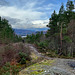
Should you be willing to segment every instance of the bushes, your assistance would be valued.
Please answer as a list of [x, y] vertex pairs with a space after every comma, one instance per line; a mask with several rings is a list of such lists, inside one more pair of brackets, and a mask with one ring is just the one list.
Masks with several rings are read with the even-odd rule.
[[18, 67], [15, 65], [10, 65], [10, 63], [9, 62], [5, 64], [0, 70], [0, 75], [18, 75], [18, 73], [20, 69], [20, 67]]
[[[27, 47], [25, 44], [22, 43], [16, 43], [12, 45], [10, 44], [11, 45], [3, 46], [3, 47], [0, 47], [0, 75], [17, 75], [18, 72], [20, 70], [18, 68], [16, 65], [18, 65], [19, 64], [20, 67], [20, 64], [25, 64], [26, 66], [29, 64], [26, 64], [26, 61], [30, 61], [31, 60], [30, 55], [31, 53], [30, 53], [30, 50], [29, 47]], [[7, 62], [9, 62], [8, 64]], [[11, 71], [11, 72], [10, 71]], [[11, 74], [10, 74], [11, 73]]]
[[21, 58], [20, 63], [22, 64], [26, 64], [26, 60], [23, 56], [23, 58]]
[[47, 48], [48, 45], [47, 42], [43, 41], [45, 42], [42, 42], [38, 43], [38, 46], [40, 46], [40, 48]]
[[26, 58], [27, 56], [27, 54], [22, 52], [19, 53], [20, 58]]
[[19, 63], [22, 64], [26, 64], [26, 60], [30, 61], [31, 59], [31, 57], [27, 54], [23, 52], [19, 52], [19, 56], [20, 58]]
[[27, 54], [22, 52], [19, 53], [20, 59], [19, 63], [20, 62], [22, 64], [26, 64], [26, 60]]
[[2, 59], [1, 57], [2, 60], [0, 61], [2, 61], [0, 66], [5, 64], [6, 62], [10, 62], [15, 56], [16, 52], [14, 48], [11, 46], [9, 45], [4, 47], [4, 50], [1, 54]]
[[37, 44], [39, 48], [39, 51], [45, 53], [46, 52], [48, 48], [48, 44], [47, 41], [43, 41], [38, 43]]
[[28, 35], [27, 34], [26, 41], [29, 43], [34, 43], [39, 42], [41, 37], [43, 36], [43, 32], [37, 32], [36, 34]]
[[15, 58], [16, 62], [23, 64], [27, 63], [26, 62], [26, 61], [30, 61], [31, 60], [30, 56], [30, 52], [28, 47], [27, 47], [21, 43], [17, 43], [13, 45], [4, 46], [6, 47], [3, 46], [0, 51], [0, 66], [2, 66], [7, 62], [11, 62], [13, 58], [14, 60]]

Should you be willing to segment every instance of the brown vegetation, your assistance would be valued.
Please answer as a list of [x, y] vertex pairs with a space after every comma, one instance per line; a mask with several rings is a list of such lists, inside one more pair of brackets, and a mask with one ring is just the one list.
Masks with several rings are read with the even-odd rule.
[[16, 64], [18, 62], [19, 62], [20, 59], [19, 52], [22, 52], [26, 54], [27, 55], [27, 59], [25, 60], [30, 60], [30, 52], [28, 48], [29, 47], [24, 46], [24, 44], [22, 43], [16, 43], [12, 45], [11, 44], [4, 46], [0, 47], [0, 66], [2, 66], [7, 62], [11, 62], [11, 65]]

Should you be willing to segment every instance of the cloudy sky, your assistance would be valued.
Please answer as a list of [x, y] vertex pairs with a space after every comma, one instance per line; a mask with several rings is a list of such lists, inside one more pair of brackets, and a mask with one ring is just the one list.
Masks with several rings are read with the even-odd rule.
[[10, 24], [11, 24], [13, 28], [25, 29], [32, 28], [45, 28], [49, 21], [50, 16], [55, 9], [58, 14], [58, 11], [60, 7], [61, 3], [64, 3], [64, 6], [66, 4], [67, 0], [0, 0], [0, 16], [2, 16], [4, 18], [8, 19]]

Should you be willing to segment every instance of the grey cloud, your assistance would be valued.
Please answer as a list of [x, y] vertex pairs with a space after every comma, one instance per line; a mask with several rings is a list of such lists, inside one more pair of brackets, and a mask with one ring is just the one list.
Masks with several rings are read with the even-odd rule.
[[8, 6], [9, 4], [10, 3], [4, 0], [0, 0], [0, 5], [3, 6]]
[[3, 16], [3, 18], [6, 18], [9, 22], [9, 23], [13, 25], [17, 24], [17, 22], [21, 22], [22, 20], [15, 18], [7, 17]]
[[[29, 28], [42, 28], [47, 26], [45, 25], [49, 23], [48, 22], [47, 11], [45, 12], [38, 11], [41, 10], [42, 10], [43, 7], [43, 11], [45, 9], [50, 10], [48, 9], [52, 7], [52, 5], [45, 5], [42, 7], [41, 7], [38, 9], [38, 7], [36, 7], [39, 3], [37, 2], [40, 0], [12, 0], [12, 6], [10, 1], [9, 3], [4, 0], [0, 0], [3, 4], [2, 5], [0, 8], [0, 15], [8, 20], [9, 20], [9, 22], [12, 26], [14, 28], [24, 28], [22, 29], [26, 28], [24, 29]], [[45, 1], [44, 0], [39, 2], [41, 3], [40, 4], [41, 4]], [[10, 6], [5, 6], [5, 4], [8, 5]], [[50, 16], [50, 13], [49, 14]], [[44, 19], [46, 20], [43, 20]]]

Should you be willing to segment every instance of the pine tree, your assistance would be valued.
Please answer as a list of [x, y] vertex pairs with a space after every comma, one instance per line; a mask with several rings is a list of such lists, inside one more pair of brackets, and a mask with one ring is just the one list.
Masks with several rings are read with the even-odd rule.
[[74, 7], [73, 1], [68, 0], [67, 5], [66, 3], [66, 8], [67, 12], [66, 10], [65, 14], [66, 21], [68, 24], [73, 17], [73, 11], [71, 11], [75, 8]]
[[60, 14], [64, 14], [65, 11], [63, 3], [62, 4], [60, 8], [59, 13]]
[[50, 21], [48, 25], [46, 26], [50, 28], [50, 29], [49, 32], [50, 30], [50, 35], [52, 35], [58, 32], [58, 25], [57, 24], [58, 20], [58, 16], [55, 11], [54, 9], [54, 12], [52, 14], [50, 20], [49, 18]]
[[67, 9], [66, 7], [67, 11], [71, 11], [75, 8], [74, 7], [73, 1], [68, 0], [67, 4], [66, 5]]
[[[0, 17], [0, 43], [6, 43], [15, 42], [15, 39], [17, 39], [17, 41], [22, 39], [21, 38], [14, 34], [14, 32], [11, 26], [8, 21], [9, 20], [3, 19]], [[17, 36], [17, 37], [16, 38], [16, 36]]]

